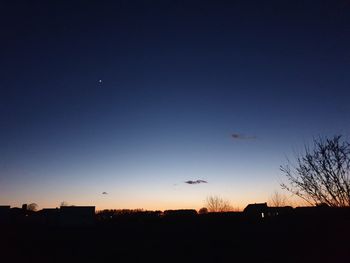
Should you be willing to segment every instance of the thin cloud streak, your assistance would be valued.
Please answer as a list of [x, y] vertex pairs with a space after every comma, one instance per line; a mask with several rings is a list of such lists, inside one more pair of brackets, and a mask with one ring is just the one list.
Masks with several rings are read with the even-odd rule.
[[204, 180], [199, 179], [197, 180], [193, 180], [195, 181], [191, 180], [185, 181], [186, 184], [192, 184], [190, 185], [195, 184], [208, 183], [208, 182]]
[[254, 140], [258, 138], [255, 136], [247, 136], [243, 134], [236, 133], [232, 133], [234, 134], [231, 134], [231, 137], [236, 140]]

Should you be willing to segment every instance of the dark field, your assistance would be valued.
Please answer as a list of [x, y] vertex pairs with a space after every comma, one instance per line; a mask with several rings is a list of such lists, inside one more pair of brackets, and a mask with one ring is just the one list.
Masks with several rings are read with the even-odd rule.
[[1, 235], [2, 262], [350, 262], [350, 214], [347, 210], [340, 213], [324, 215], [296, 214], [260, 219], [247, 218], [240, 214], [222, 213], [191, 216], [181, 216], [154, 218], [143, 218], [139, 216], [111, 221], [97, 221], [95, 225], [88, 227], [52, 227], [41, 225], [13, 225], [2, 226]]

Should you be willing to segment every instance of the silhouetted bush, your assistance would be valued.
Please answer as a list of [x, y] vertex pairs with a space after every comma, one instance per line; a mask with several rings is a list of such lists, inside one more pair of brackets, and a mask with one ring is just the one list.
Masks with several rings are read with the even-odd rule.
[[169, 217], [174, 218], [174, 217], [179, 218], [189, 217], [193, 217], [197, 215], [197, 211], [193, 209], [184, 209], [180, 210], [165, 210], [163, 213], [163, 214], [165, 217]]
[[146, 220], [159, 219], [162, 213], [161, 211], [145, 211], [141, 209], [121, 209], [119, 210], [106, 210], [98, 211], [96, 215], [97, 219], [100, 221], [108, 222], [119, 221], [126, 221], [130, 222]]
[[201, 214], [207, 214], [208, 213], [208, 209], [205, 207], [201, 207], [203, 208], [199, 209], [198, 213]]

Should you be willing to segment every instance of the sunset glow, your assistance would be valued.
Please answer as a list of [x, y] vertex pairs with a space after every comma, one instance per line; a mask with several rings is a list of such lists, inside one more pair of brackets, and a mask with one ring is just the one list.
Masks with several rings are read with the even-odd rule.
[[[342, 134], [349, 139], [349, 55], [350, 37], [344, 9], [328, 13], [328, 7], [306, 6], [304, 11], [278, 3], [275, 8], [263, 8], [262, 4], [251, 5], [245, 2], [214, 6], [205, 1], [200, 4], [150, 3], [140, 5], [126, 1], [115, 3], [50, 5], [49, 1], [41, 5], [26, 3], [21, 5], [9, 4], [1, 34], [2, 68], [0, 103], [0, 204], [15, 206], [35, 202], [40, 208], [57, 207], [63, 200], [72, 205], [94, 205], [98, 209], [139, 208], [153, 210], [202, 208], [208, 195], [217, 195], [229, 200], [233, 207], [243, 208], [250, 203], [268, 202], [270, 196], [285, 181], [279, 167], [299, 152], [316, 137]], [[298, 204], [299, 200], [292, 198], [291, 203]]]

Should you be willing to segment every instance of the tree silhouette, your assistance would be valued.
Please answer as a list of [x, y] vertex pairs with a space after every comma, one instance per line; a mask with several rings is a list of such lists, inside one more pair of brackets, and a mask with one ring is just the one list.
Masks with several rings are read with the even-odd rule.
[[305, 145], [305, 153], [297, 158], [294, 165], [289, 162], [284, 166], [279, 167], [289, 181], [289, 185], [282, 183], [281, 187], [302, 198], [309, 203], [316, 205], [325, 204], [334, 207], [344, 207], [350, 205], [350, 144], [342, 140], [341, 136], [337, 135], [330, 139], [326, 138], [314, 139], [314, 148], [310, 149]]
[[27, 210], [32, 211], [37, 211], [38, 207], [39, 206], [35, 203], [32, 203], [27, 206]]
[[61, 203], [60, 201], [60, 206], [68, 206], [69, 205], [68, 202], [64, 201], [62, 201]]
[[271, 206], [278, 207], [286, 206], [287, 199], [285, 195], [282, 194], [277, 191], [275, 191], [270, 197], [269, 201], [269, 205]]
[[208, 213], [208, 209], [205, 207], [203, 207], [199, 209], [198, 213], [201, 214], [207, 214]]
[[221, 212], [232, 211], [233, 209], [229, 202], [230, 201], [225, 200], [218, 196], [208, 196], [206, 200], [206, 206], [209, 212]]

